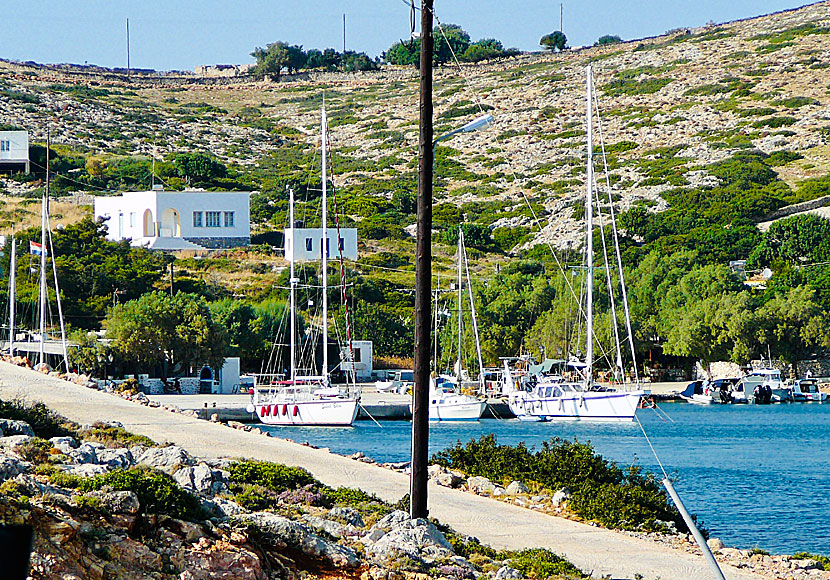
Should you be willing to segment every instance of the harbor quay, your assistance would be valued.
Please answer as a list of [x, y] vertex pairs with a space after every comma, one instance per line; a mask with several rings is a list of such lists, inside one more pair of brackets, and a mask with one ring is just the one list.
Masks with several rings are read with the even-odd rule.
[[[162, 404], [175, 406], [184, 411], [197, 411], [200, 418], [210, 420], [215, 414], [218, 421], [258, 422], [256, 416], [246, 410], [251, 398], [249, 394], [157, 394], [147, 396], [151, 400]], [[373, 382], [359, 385], [362, 389], [358, 420], [411, 420], [411, 394], [380, 393], [375, 390]], [[679, 399], [677, 394], [685, 387], [687, 382], [659, 382], [648, 385], [652, 398], [657, 401], [671, 401]], [[488, 398], [483, 418], [509, 419], [514, 417], [503, 398]]]

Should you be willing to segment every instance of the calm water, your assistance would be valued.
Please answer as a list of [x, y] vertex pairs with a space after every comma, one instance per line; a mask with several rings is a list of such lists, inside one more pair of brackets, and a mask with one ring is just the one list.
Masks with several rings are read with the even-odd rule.
[[[677, 477], [676, 487], [688, 509], [697, 514], [714, 537], [720, 537], [726, 544], [742, 548], [760, 547], [774, 553], [791, 553], [803, 550], [830, 555], [830, 466], [825, 442], [830, 434], [830, 404], [787, 404], [764, 406], [744, 405], [703, 407], [681, 403], [660, 406], [675, 422], [664, 421], [651, 409], [637, 412], [666, 470]], [[597, 452], [625, 467], [633, 463], [656, 473], [659, 469], [637, 424], [524, 423], [514, 420], [487, 419], [476, 423], [430, 424], [430, 452], [489, 433], [496, 433], [499, 443], [537, 445], [554, 436], [592, 443]], [[353, 428], [301, 428], [269, 427], [278, 436], [329, 448], [335, 453], [350, 454], [359, 451], [381, 462], [409, 460], [411, 423], [402, 421], [381, 422], [382, 428], [370, 421], [358, 421]]]

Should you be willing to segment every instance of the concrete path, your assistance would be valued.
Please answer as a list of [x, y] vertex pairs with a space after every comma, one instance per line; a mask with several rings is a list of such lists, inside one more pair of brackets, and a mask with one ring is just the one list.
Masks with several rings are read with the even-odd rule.
[[[20, 395], [32, 402], [41, 401], [58, 413], [85, 425], [100, 420], [118, 420], [130, 431], [148, 436], [158, 442], [172, 442], [185, 448], [196, 457], [245, 457], [305, 467], [326, 485], [356, 487], [375, 494], [387, 501], [396, 501], [408, 492], [409, 477], [389, 470], [283, 440], [254, 434], [144, 406], [0, 361], [0, 397], [7, 399]], [[545, 547], [565, 557], [579, 568], [596, 576], [630, 580], [638, 574], [647, 580], [660, 579], [707, 580], [713, 577], [702, 558], [620, 533], [550, 516], [475, 495], [430, 484], [429, 495], [430, 515], [458, 530], [496, 548], [519, 549], [530, 547]], [[761, 576], [724, 566], [725, 575], [730, 580], [762, 580]]]

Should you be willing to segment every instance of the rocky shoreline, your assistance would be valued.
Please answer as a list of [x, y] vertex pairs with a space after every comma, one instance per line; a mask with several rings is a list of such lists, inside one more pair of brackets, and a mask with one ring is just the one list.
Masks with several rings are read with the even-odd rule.
[[[431, 482], [441, 486], [458, 489], [557, 517], [577, 519], [567, 508], [568, 490], [559, 490], [554, 493], [530, 493], [522, 482], [515, 481], [506, 486], [501, 486], [482, 477], [468, 477], [464, 474], [435, 465], [429, 467]], [[759, 549], [745, 550], [727, 547], [717, 538], [710, 538], [709, 543], [719, 562], [771, 578], [790, 580], [809, 578], [830, 579], [830, 571], [825, 571], [821, 562], [808, 558], [796, 558], [786, 555], [771, 555]], [[171, 447], [181, 463], [174, 463], [173, 477], [183, 487], [200, 494], [219, 494], [220, 517], [234, 517], [240, 514], [221, 498], [227, 478], [223, 473], [223, 461], [201, 461], [187, 457], [181, 448]], [[115, 450], [100, 449], [94, 445], [96, 453], [95, 461], [83, 462], [66, 468], [70, 473], [87, 476], [99, 474], [108, 469], [140, 465], [147, 461], [154, 468], [154, 461], [144, 457], [148, 450], [142, 448]], [[700, 556], [700, 550], [689, 535], [678, 533], [618, 532]], [[159, 404], [148, 399], [143, 393], [117, 392], [109, 390], [111, 394], [139, 404], [199, 418], [196, 411], [181, 411], [178, 407]], [[98, 384], [84, 376], [51, 374], [91, 388], [98, 388]], [[267, 436], [269, 433], [254, 426], [232, 422], [225, 423], [228, 427]], [[347, 525], [340, 517], [330, 518], [323, 513], [310, 517], [322, 519], [310, 521], [326, 527], [321, 528], [326, 534], [327, 520]], [[405, 473], [409, 467], [407, 463], [386, 463], [378, 466]], [[376, 464], [374, 460], [361, 453], [356, 453], [349, 457], [358, 462]], [[84, 444], [68, 450], [71, 456], [83, 457], [82, 446], [88, 451], [90, 444]], [[355, 535], [356, 530], [345, 528], [345, 536]], [[162, 468], [170, 468], [169, 461], [165, 460], [160, 463]], [[25, 477], [25, 473], [12, 471], [15, 477]], [[0, 439], [0, 449], [6, 450]], [[97, 455], [99, 449], [102, 454], [100, 460]], [[306, 528], [312, 525], [305, 521]], [[333, 529], [340, 530], [335, 524]]]

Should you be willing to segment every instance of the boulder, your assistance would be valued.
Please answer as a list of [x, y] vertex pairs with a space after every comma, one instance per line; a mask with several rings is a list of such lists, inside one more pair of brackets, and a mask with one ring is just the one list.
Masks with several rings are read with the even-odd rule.
[[35, 437], [35, 433], [29, 424], [23, 421], [7, 419], [0, 419], [0, 430], [5, 436], [14, 435], [26, 435], [30, 437]]
[[791, 560], [791, 564], [794, 569], [806, 570], [810, 570], [823, 569], [817, 561], [813, 559], [807, 559]]
[[718, 551], [724, 548], [724, 543], [718, 538], [709, 538], [706, 542], [711, 551]]
[[467, 479], [467, 485], [470, 490], [471, 491], [478, 494], [487, 493], [492, 493], [496, 487], [488, 478], [480, 476], [475, 476]]
[[28, 472], [32, 466], [30, 463], [21, 460], [17, 458], [6, 455], [0, 455], [0, 481], [2, 481], [13, 478], [20, 474]]
[[447, 469], [446, 467], [438, 465], [429, 465], [428, 470], [429, 478], [437, 484], [445, 487], [456, 488], [463, 482], [463, 478]]
[[507, 565], [504, 565], [498, 569], [495, 576], [495, 580], [517, 580], [522, 578], [522, 573], [519, 571]]
[[118, 448], [112, 449], [104, 448], [96, 450], [97, 463], [106, 466], [111, 469], [127, 469], [135, 463], [133, 456], [128, 449], [122, 448]]
[[204, 499], [201, 504], [203, 509], [213, 518], [224, 519], [240, 515], [246, 514], [250, 512], [236, 503], [219, 497], [214, 497], [210, 499]]
[[553, 494], [551, 498], [551, 502], [554, 507], [560, 507], [567, 503], [571, 498], [571, 494], [567, 488], [563, 488]]
[[136, 494], [131, 491], [124, 491], [106, 492], [98, 490], [82, 494], [84, 496], [97, 498], [100, 502], [102, 511], [112, 514], [127, 515], [135, 515], [139, 513], [140, 507], [140, 503]]
[[226, 472], [213, 469], [205, 463], [199, 463], [198, 465], [181, 467], [173, 475], [174, 479], [183, 487], [192, 491], [203, 494], [214, 495], [221, 493], [227, 489], [227, 476]]
[[347, 507], [335, 507], [330, 510], [329, 515], [331, 517], [361, 529], [366, 526], [361, 515], [358, 511], [353, 508]]
[[345, 525], [339, 522], [315, 516], [305, 515], [302, 520], [315, 531], [326, 534], [338, 540], [347, 535], [353, 535], [357, 533], [357, 529], [353, 526], [349, 525]]
[[161, 555], [154, 552], [144, 544], [129, 537], [119, 538], [118, 542], [112, 542], [107, 545], [108, 559], [134, 570], [161, 571], [163, 564], [163, 559]]
[[396, 561], [405, 556], [417, 561], [432, 561], [453, 555], [452, 547], [441, 532], [427, 520], [418, 518], [412, 520], [404, 511], [395, 511], [378, 521], [361, 541], [366, 547], [366, 554], [380, 562]]
[[299, 551], [309, 556], [325, 559], [335, 566], [354, 567], [360, 565], [360, 560], [356, 552], [350, 548], [325, 540], [316, 534], [307, 526], [272, 513], [261, 512], [241, 516], [237, 519], [257, 526], [268, 534], [279, 547]]
[[189, 466], [195, 463], [193, 457], [185, 450], [178, 446], [169, 446], [167, 447], [155, 447], [147, 449], [143, 454], [138, 457], [137, 462], [143, 464], [171, 473], [177, 468], [181, 466]]
[[180, 547], [171, 558], [171, 562], [177, 569], [184, 570], [179, 576], [179, 580], [266, 580], [270, 577], [264, 570], [259, 556], [253, 552], [243, 548], [202, 538], [196, 545], [189, 544]]
[[29, 441], [35, 438], [28, 435], [12, 435], [0, 438], [0, 449], [11, 451], [16, 447], [21, 444]]
[[86, 464], [68, 465], [65, 469], [66, 473], [80, 477], [91, 477], [110, 471], [106, 465], [100, 465], [92, 463], [84, 463]]
[[85, 464], [98, 464], [97, 451], [104, 448], [102, 445], [85, 442], [76, 449], [69, 450], [66, 454], [73, 459], [76, 463]]
[[55, 448], [61, 451], [62, 453], [67, 454], [73, 449], [77, 449], [79, 445], [76, 439], [72, 437], [54, 437], [49, 440], [50, 444]]
[[506, 488], [505, 493], [507, 495], [516, 495], [525, 494], [529, 493], [529, 489], [520, 481], [514, 481]]

